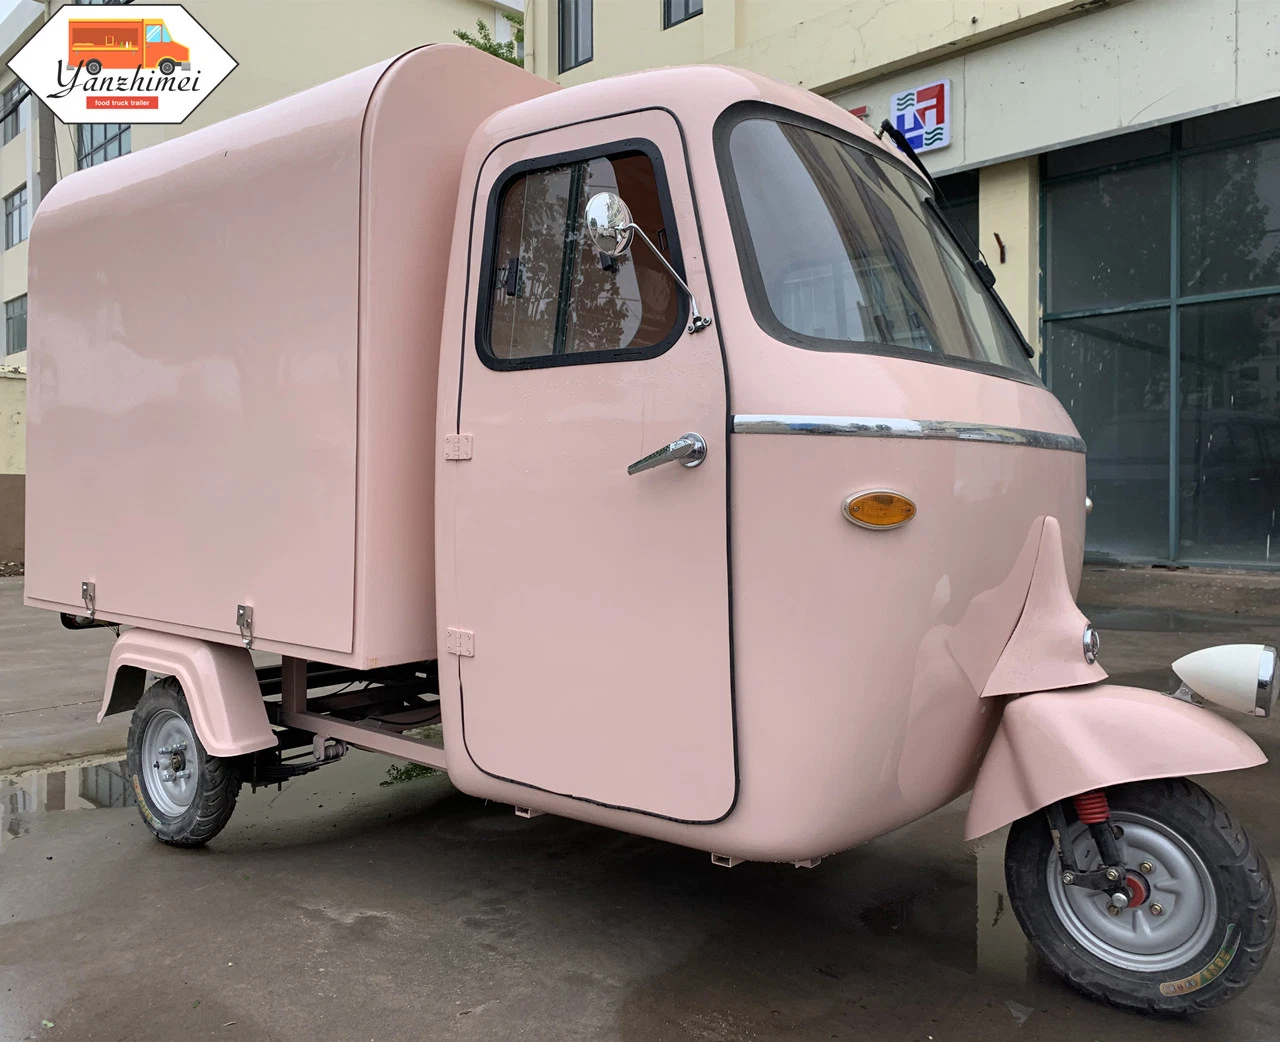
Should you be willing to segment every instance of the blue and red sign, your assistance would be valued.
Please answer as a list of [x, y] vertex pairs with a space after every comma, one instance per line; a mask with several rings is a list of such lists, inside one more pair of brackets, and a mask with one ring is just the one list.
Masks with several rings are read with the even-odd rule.
[[949, 78], [893, 94], [890, 105], [894, 125], [905, 135], [912, 148], [918, 153], [944, 147], [950, 144], [951, 132], [950, 111], [951, 91]]

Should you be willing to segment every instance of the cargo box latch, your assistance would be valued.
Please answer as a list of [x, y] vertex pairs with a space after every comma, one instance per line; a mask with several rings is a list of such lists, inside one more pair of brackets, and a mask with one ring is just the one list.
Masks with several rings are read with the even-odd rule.
[[242, 641], [246, 649], [251, 649], [253, 642], [253, 606], [238, 604], [236, 614], [236, 621]]
[[472, 446], [473, 436], [469, 434], [445, 435], [445, 460], [467, 460], [472, 458]]

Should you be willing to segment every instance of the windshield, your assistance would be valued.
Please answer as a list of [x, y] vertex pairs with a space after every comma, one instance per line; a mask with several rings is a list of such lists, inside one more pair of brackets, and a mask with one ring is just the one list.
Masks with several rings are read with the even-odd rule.
[[729, 175], [725, 178], [732, 210], [738, 204], [734, 230], [756, 319], [774, 336], [802, 347], [830, 351], [875, 351], [1011, 369], [1023, 377], [1035, 375], [1018, 336], [932, 208], [923, 184], [891, 161], [877, 159], [863, 149], [810, 129], [765, 118], [746, 118], [732, 127], [728, 140]]

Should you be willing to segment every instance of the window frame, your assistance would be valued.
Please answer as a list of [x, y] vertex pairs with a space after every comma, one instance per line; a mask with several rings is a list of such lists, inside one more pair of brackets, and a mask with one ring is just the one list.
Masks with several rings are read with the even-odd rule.
[[[27, 294], [23, 293], [16, 297], [5, 301], [5, 356], [21, 353], [28, 349], [28, 311]], [[19, 348], [12, 346], [13, 330], [19, 316], [14, 311], [21, 300], [22, 344]]]
[[[594, 57], [594, 0], [558, 0], [557, 43], [557, 62], [559, 73], [564, 73], [580, 67], [592, 61]], [[590, 9], [591, 30], [587, 45], [586, 57], [581, 57], [580, 45], [574, 55], [574, 60], [571, 64], [566, 61], [565, 35], [566, 23], [566, 9], [572, 5], [576, 16], [578, 7], [585, 3]]]
[[[705, 7], [701, 7], [696, 11], [688, 13], [679, 18], [673, 18], [672, 13], [674, 0], [662, 0], [663, 10], [663, 31], [669, 29], [702, 15]], [[684, 0], [687, 9], [690, 0]]]
[[30, 92], [23, 81], [17, 79], [0, 93], [0, 106], [9, 111], [2, 120], [3, 128], [0, 134], [0, 143], [7, 144], [17, 138], [28, 126], [25, 102]]
[[[499, 357], [492, 352], [490, 337], [493, 310], [491, 301], [499, 274], [496, 257], [502, 203], [508, 188], [519, 178], [539, 171], [626, 153], [645, 155], [652, 163], [667, 240], [668, 259], [673, 267], [687, 283], [672, 198], [661, 151], [654, 141], [644, 138], [628, 138], [575, 150], [535, 157], [512, 164], [501, 171], [494, 181], [485, 207], [484, 240], [477, 290], [477, 303], [474, 338], [477, 355], [487, 368], [498, 371], [556, 368], [564, 366], [648, 360], [665, 353], [684, 335], [689, 315], [689, 296], [677, 286], [675, 320], [669, 333], [656, 343], [644, 348], [623, 348], [599, 351], [540, 355], [512, 359]], [[634, 240], [631, 250], [649, 248]]]
[[[28, 187], [25, 183], [4, 197], [5, 241], [4, 249], [8, 250], [16, 247], [29, 238], [30, 228], [30, 214], [29, 210], [30, 198]], [[11, 218], [16, 221], [18, 235], [10, 237]], [[15, 200], [18, 196], [22, 196], [21, 202], [11, 206], [11, 201]]]
[[905, 173], [924, 189], [929, 202], [924, 205], [935, 223], [956, 248], [961, 258], [972, 268], [975, 263], [932, 198], [928, 186], [907, 160], [874, 147], [847, 130], [786, 108], [759, 101], [742, 101], [729, 106], [717, 117], [713, 130], [713, 146], [745, 294], [755, 323], [769, 337], [790, 346], [823, 353], [841, 353], [889, 357], [977, 372], [1040, 387], [1044, 385], [1035, 372], [1025, 338], [998, 295], [988, 286], [981, 287], [1029, 362], [1025, 371], [997, 363], [871, 341], [841, 340], [810, 336], [787, 327], [773, 311], [760, 272], [730, 152], [730, 138], [737, 125], [753, 118], [788, 124], [833, 138]]
[[[131, 153], [131, 134], [132, 124], [78, 124], [75, 141], [77, 152], [77, 170], [82, 170], [105, 163]], [[112, 134], [104, 134], [104, 140], [98, 144], [92, 144], [92, 128], [96, 126], [108, 127], [113, 126], [117, 128]], [[107, 156], [106, 151], [113, 142], [119, 142], [121, 147], [116, 156]], [[83, 135], [87, 133], [90, 139], [89, 143], [90, 147], [80, 152], [85, 142]], [[125, 134], [129, 134], [129, 151], [123, 148]]]
[[[1135, 155], [1090, 166], [1079, 151], [1099, 142], [1050, 150], [1040, 156], [1039, 209], [1039, 237], [1040, 367], [1047, 387], [1053, 392], [1055, 380], [1050, 338], [1055, 327], [1083, 319], [1139, 314], [1162, 314], [1167, 324], [1166, 355], [1171, 392], [1163, 413], [1170, 443], [1167, 484], [1167, 543], [1163, 554], [1121, 554], [1118, 559], [1128, 563], [1188, 564], [1194, 567], [1227, 567], [1266, 571], [1280, 571], [1276, 564], [1235, 557], [1208, 556], [1202, 548], [1183, 546], [1182, 494], [1186, 483], [1181, 470], [1184, 463], [1199, 468], [1199, 460], [1183, 459], [1179, 435], [1185, 418], [1184, 349], [1181, 324], [1184, 310], [1280, 296], [1280, 283], [1192, 293], [1182, 286], [1182, 168], [1186, 160], [1280, 139], [1280, 124], [1269, 122], [1264, 129], [1216, 137], [1206, 143], [1190, 144], [1185, 141], [1197, 122], [1209, 119], [1231, 109], [1170, 122], [1153, 129], [1168, 130], [1168, 139], [1159, 151], [1143, 148]], [[1168, 290], [1161, 296], [1112, 304], [1053, 310], [1048, 307], [1052, 259], [1048, 220], [1049, 197], [1054, 188], [1128, 170], [1164, 167], [1170, 183]], [[1109, 550], [1100, 551], [1086, 544], [1085, 562], [1117, 560]], [[1075, 160], [1064, 172], [1050, 173], [1055, 161]], [[1275, 99], [1236, 107], [1274, 105]], [[1118, 133], [1117, 140], [1130, 136]]]

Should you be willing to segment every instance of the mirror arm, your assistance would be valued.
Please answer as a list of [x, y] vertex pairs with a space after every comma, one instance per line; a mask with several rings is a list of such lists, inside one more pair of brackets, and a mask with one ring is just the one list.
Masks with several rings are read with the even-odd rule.
[[649, 248], [666, 269], [671, 276], [689, 297], [692, 312], [688, 331], [692, 333], [697, 333], [712, 325], [712, 319], [701, 314], [693, 292], [663, 255], [658, 250], [642, 229], [633, 222], [624, 226], [624, 230], [629, 231], [646, 243]]

